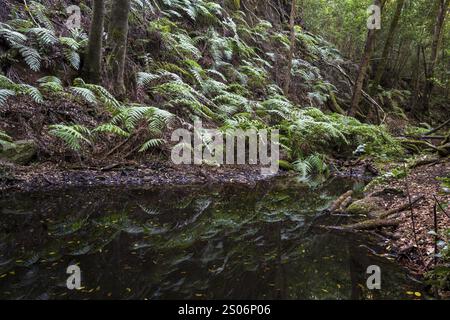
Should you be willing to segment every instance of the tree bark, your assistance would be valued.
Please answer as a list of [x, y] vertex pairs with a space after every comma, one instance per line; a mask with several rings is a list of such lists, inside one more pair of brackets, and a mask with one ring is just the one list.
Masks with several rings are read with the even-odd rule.
[[111, 10], [111, 17], [108, 35], [109, 37], [109, 43], [111, 47], [111, 55], [110, 60], [112, 64], [112, 73], [114, 92], [119, 96], [123, 96], [126, 91], [124, 79], [124, 75], [126, 55], [127, 40], [129, 24], [128, 23], [128, 17], [130, 10], [130, 0], [114, 0]]
[[382, 77], [384, 73], [387, 62], [390, 49], [391, 49], [395, 34], [395, 31], [398, 25], [404, 4], [406, 0], [398, 0], [396, 10], [392, 21], [390, 27], [385, 44], [383, 50], [380, 62], [379, 62], [374, 80], [373, 87], [375, 91], [381, 81]]
[[82, 73], [86, 81], [96, 84], [100, 82], [101, 74], [102, 48], [102, 37], [104, 26], [104, 21], [105, 5], [104, 0], [94, 0], [93, 16], [92, 19], [90, 29], [88, 46]]
[[[362, 92], [367, 70], [369, 66], [371, 55], [372, 57], [373, 48], [377, 32], [377, 29], [369, 29], [364, 50], [359, 69], [356, 81], [354, 86], [352, 99], [350, 109], [348, 113], [350, 116], [354, 116], [356, 113], [362, 96]], [[374, 5], [380, 6], [381, 9], [385, 0], [382, 1], [378, 0], [374, 0]]]
[[427, 116], [430, 112], [429, 107], [430, 98], [433, 90], [434, 85], [433, 80], [434, 74], [434, 70], [437, 63], [438, 56], [438, 52], [442, 37], [441, 37], [445, 19], [450, 1], [448, 0], [439, 0], [439, 7], [434, 28], [430, 60], [428, 67], [427, 73], [427, 77], [424, 91], [423, 100], [423, 110]]
[[290, 48], [289, 52], [286, 79], [284, 86], [284, 92], [287, 97], [289, 92], [291, 81], [291, 73], [295, 49], [296, 38], [295, 37], [295, 28], [296, 6], [296, 0], [292, 0], [291, 4], [290, 21]]

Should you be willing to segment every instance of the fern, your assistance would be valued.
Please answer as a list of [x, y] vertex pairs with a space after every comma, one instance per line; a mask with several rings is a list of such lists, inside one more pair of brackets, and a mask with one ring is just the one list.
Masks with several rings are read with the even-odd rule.
[[95, 94], [89, 89], [81, 87], [79, 87], [73, 86], [69, 88], [74, 95], [80, 97], [88, 103], [94, 105], [98, 104], [97, 103], [97, 100]]
[[29, 97], [37, 103], [41, 103], [44, 101], [42, 95], [38, 89], [30, 85], [26, 84], [17, 84], [13, 82], [13, 81], [2, 75], [0, 75], [0, 89], [2, 90], [0, 94], [0, 105], [3, 105], [10, 96], [17, 95], [24, 95]]
[[127, 137], [130, 135], [129, 133], [125, 131], [121, 128], [120, 127], [110, 123], [106, 123], [99, 126], [92, 130], [92, 133], [106, 133], [113, 134], [118, 136]]
[[14, 91], [7, 89], [0, 89], [0, 107], [4, 105], [10, 96], [15, 96], [16, 93]]
[[55, 35], [53, 30], [51, 30], [44, 28], [38, 27], [36, 28], [30, 28], [26, 29], [26, 32], [36, 36], [39, 43], [44, 46], [50, 46], [55, 44], [59, 42], [58, 38]]
[[299, 159], [295, 161], [292, 165], [295, 170], [301, 173], [303, 177], [314, 174], [322, 174], [327, 173], [329, 169], [324, 160], [324, 156], [319, 154], [313, 154], [303, 159]]
[[87, 138], [91, 135], [91, 131], [87, 128], [83, 126], [79, 125], [64, 125], [58, 124], [60, 125], [53, 125], [49, 126], [49, 133], [63, 140], [67, 146], [71, 149], [75, 151], [80, 151], [82, 142], [84, 142], [91, 145], [91, 141]]
[[60, 79], [54, 76], [45, 76], [47, 77], [40, 78], [37, 82], [39, 83], [39, 87], [43, 90], [48, 93], [59, 93], [64, 91], [64, 88]]
[[158, 147], [159, 146], [165, 143], [165, 140], [163, 139], [151, 139], [147, 141], [146, 141], [139, 150], [139, 152], [144, 152], [152, 148]]
[[5, 131], [0, 130], [0, 142], [4, 142], [11, 143], [13, 142], [13, 140], [9, 135], [4, 132]]
[[89, 84], [85, 83], [81, 78], [74, 79], [74, 86], [70, 87], [71, 91], [76, 95], [80, 96], [86, 101], [91, 104], [96, 104], [99, 102], [109, 111], [114, 114], [120, 111], [122, 107], [121, 103], [115, 99], [115, 97], [107, 90], [103, 87], [99, 85]]

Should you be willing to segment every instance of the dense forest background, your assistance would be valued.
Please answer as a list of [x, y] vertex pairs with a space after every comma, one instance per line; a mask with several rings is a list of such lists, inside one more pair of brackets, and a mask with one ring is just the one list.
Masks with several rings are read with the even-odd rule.
[[[119, 1], [5, 1], [1, 9], [0, 48], [2, 74], [0, 80], [1, 128], [3, 141], [32, 139], [40, 160], [61, 161], [110, 161], [114, 158], [138, 158], [149, 151], [167, 152], [167, 132], [178, 126], [189, 126], [193, 119], [202, 119], [209, 125], [226, 130], [236, 128], [281, 128], [286, 161], [297, 163], [298, 169], [312, 168], [302, 160], [309, 159], [320, 170], [319, 162], [326, 157], [347, 154], [364, 144], [368, 153], [378, 157], [396, 153], [400, 144], [389, 135], [424, 133], [448, 115], [449, 26], [445, 19], [449, 1], [265, 1], [124, 0]], [[382, 10], [381, 30], [368, 30], [367, 21], [370, 14], [366, 9], [372, 4], [379, 5]], [[72, 5], [79, 5], [81, 17], [79, 29], [66, 24], [74, 21], [74, 12], [66, 9]], [[406, 147], [414, 151], [425, 146], [408, 142]], [[347, 117], [354, 116], [362, 122]]]

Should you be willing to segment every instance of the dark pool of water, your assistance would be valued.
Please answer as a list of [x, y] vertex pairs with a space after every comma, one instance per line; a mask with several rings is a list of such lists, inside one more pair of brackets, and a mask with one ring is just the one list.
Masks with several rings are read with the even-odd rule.
[[[338, 223], [337, 219], [319, 215], [330, 202], [345, 191], [361, 185], [347, 179], [332, 179], [320, 186], [309, 186], [292, 180], [282, 179], [259, 183], [252, 187], [227, 185], [221, 186], [138, 189], [96, 189], [10, 195], [0, 199], [0, 298], [7, 299], [250, 299], [404, 299], [412, 297], [405, 292], [420, 290], [421, 285], [409, 277], [404, 270], [388, 259], [375, 254], [369, 249], [380, 250], [367, 237], [327, 232], [313, 226], [320, 224]], [[66, 268], [73, 264], [79, 265], [82, 273], [82, 290], [68, 290], [66, 286]], [[366, 288], [367, 267], [371, 265], [377, 265], [381, 267], [382, 289], [375, 292]]]

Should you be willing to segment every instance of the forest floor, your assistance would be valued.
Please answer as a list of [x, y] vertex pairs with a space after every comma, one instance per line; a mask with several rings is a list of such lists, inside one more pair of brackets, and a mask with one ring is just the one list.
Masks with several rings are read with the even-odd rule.
[[[428, 271], [434, 266], [435, 240], [435, 236], [429, 232], [434, 230], [434, 206], [436, 197], [445, 209], [450, 200], [450, 195], [442, 192], [440, 178], [444, 177], [450, 173], [450, 158], [441, 160], [439, 163], [430, 164], [414, 168], [405, 178], [395, 180], [376, 186], [373, 191], [378, 194], [381, 200], [381, 204], [386, 210], [407, 203], [409, 195], [412, 199], [421, 196], [425, 197], [414, 205], [412, 210], [414, 219], [411, 216], [411, 210], [407, 210], [400, 213], [400, 219], [401, 223], [387, 236], [386, 247], [390, 252], [395, 252], [400, 263], [405, 266], [414, 273], [421, 275]], [[437, 219], [439, 232], [443, 231], [450, 226], [450, 217], [449, 212], [445, 213], [438, 209], [437, 212]]]

